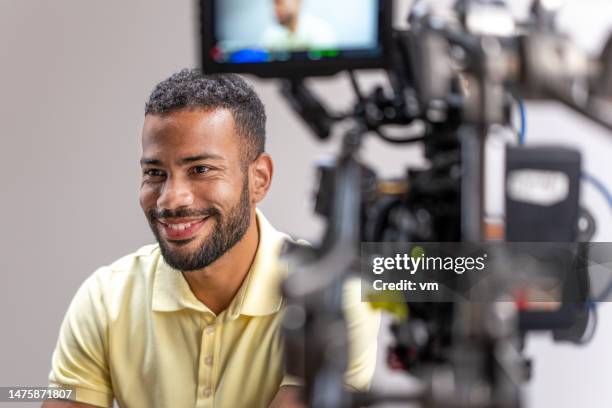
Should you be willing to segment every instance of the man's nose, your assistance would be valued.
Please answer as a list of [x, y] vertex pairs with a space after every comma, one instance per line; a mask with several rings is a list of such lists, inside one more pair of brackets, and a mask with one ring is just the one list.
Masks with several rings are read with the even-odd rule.
[[190, 187], [189, 183], [183, 182], [179, 180], [173, 180], [169, 179], [165, 184], [162, 190], [162, 192], [157, 201], [158, 208], [172, 210], [184, 207], [188, 207], [192, 205], [194, 201], [194, 197]]

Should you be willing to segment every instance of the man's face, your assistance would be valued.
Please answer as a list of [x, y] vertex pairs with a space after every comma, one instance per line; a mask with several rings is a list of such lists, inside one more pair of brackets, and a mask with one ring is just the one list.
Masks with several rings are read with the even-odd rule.
[[275, 15], [277, 20], [280, 25], [287, 26], [298, 16], [300, 8], [300, 0], [274, 0], [274, 7]]
[[146, 115], [142, 138], [143, 155], [141, 160], [142, 178], [140, 193], [140, 204], [159, 243], [162, 254], [169, 265], [181, 271], [190, 271], [203, 268], [214, 262], [242, 238], [249, 226], [251, 211], [248, 174], [241, 165], [240, 137], [236, 132], [231, 112], [224, 109], [209, 110], [185, 110], [159, 115]]

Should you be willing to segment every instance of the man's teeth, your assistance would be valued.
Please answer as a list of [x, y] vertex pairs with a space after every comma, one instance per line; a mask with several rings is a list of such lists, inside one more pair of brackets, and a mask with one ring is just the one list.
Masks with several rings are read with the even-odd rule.
[[194, 224], [198, 222], [199, 221], [192, 221], [194, 222], [175, 224], [166, 224], [167, 226], [176, 231], [181, 231], [189, 228]]

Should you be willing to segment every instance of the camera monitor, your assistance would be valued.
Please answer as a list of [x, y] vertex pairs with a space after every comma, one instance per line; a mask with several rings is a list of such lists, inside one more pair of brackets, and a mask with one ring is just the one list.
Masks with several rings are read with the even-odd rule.
[[332, 74], [342, 70], [370, 68], [382, 68], [386, 66], [391, 38], [391, 0], [200, 0], [201, 13], [202, 61], [204, 72], [225, 72], [250, 73], [263, 77], [295, 77]]

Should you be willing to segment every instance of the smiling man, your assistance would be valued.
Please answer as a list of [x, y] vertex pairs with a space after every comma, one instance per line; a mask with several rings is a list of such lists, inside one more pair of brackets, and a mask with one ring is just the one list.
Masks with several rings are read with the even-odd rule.
[[317, 50], [338, 48], [337, 41], [333, 26], [323, 19], [303, 10], [303, 0], [272, 0], [272, 6], [275, 23], [264, 28], [261, 39], [262, 44], [267, 48], [271, 50], [279, 50], [283, 51], [290, 50]]
[[[280, 323], [283, 307], [279, 284], [286, 275], [287, 267], [278, 262], [278, 252], [287, 236], [275, 230], [256, 207], [269, 190], [273, 172], [272, 158], [265, 152], [265, 107], [251, 88], [236, 75], [204, 76], [196, 70], [185, 70], [158, 84], [147, 103], [142, 139], [140, 204], [159, 244], [146, 246], [108, 266], [99, 269], [85, 281], [76, 294], [65, 317], [53, 356], [50, 385], [75, 388], [75, 401], [46, 402], [43, 407], [111, 407], [114, 399], [123, 408], [156, 407], [282, 407], [299, 406], [299, 380], [284, 375]], [[344, 302], [351, 344], [345, 381], [347, 386], [358, 389], [368, 388], [374, 369], [379, 315], [360, 302], [359, 286], [346, 285]]]

